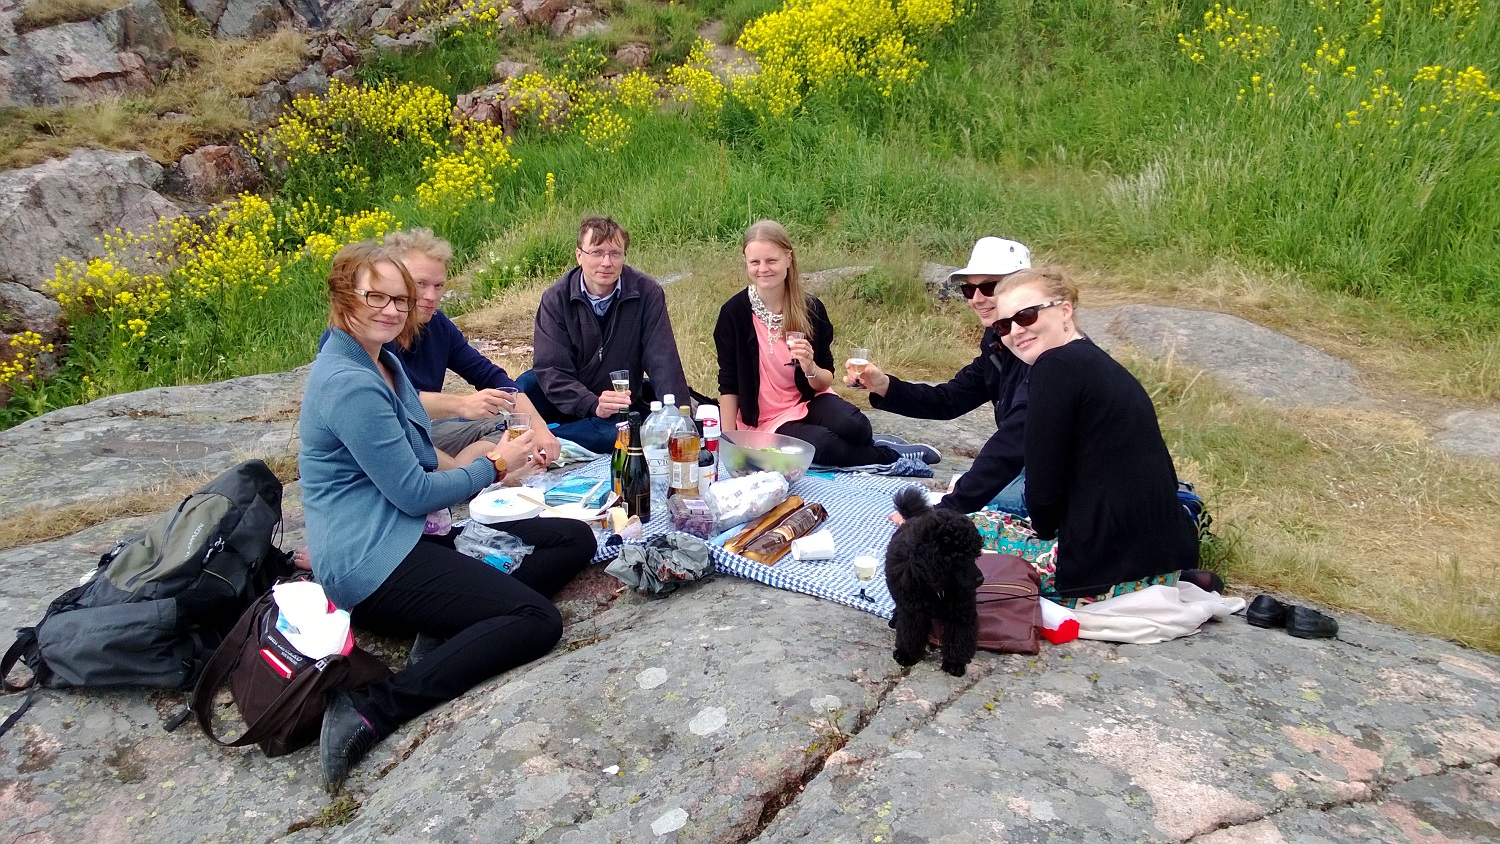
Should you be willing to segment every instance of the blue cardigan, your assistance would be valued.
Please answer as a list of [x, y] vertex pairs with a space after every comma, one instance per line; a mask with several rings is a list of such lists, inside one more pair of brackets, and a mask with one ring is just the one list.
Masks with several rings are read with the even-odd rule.
[[383, 349], [382, 360], [394, 375], [397, 390], [393, 393], [362, 346], [346, 332], [332, 328], [315, 361], [306, 386], [301, 410], [299, 468], [308, 543], [315, 575], [334, 605], [350, 610], [373, 593], [413, 549], [423, 532], [426, 514], [469, 498], [495, 481], [495, 467], [485, 458], [453, 470], [435, 471], [438, 459], [429, 434], [430, 422], [398, 359]]

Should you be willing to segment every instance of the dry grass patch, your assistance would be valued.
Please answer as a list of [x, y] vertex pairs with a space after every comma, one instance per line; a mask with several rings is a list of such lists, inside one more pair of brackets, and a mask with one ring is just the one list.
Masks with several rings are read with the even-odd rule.
[[143, 151], [159, 162], [172, 163], [183, 153], [207, 142], [233, 142], [251, 128], [245, 105], [240, 98], [254, 93], [264, 82], [291, 75], [306, 63], [306, 40], [293, 30], [285, 29], [258, 40], [215, 39], [190, 33], [177, 35], [177, 49], [188, 67], [150, 92], [134, 96], [108, 98], [94, 103], [50, 108], [19, 108], [0, 111], [0, 168], [26, 167], [52, 157], [62, 157], [79, 147]]
[[128, 4], [129, 0], [30, 0], [23, 8], [15, 23], [15, 29], [18, 34], [62, 23], [88, 20]]
[[[35, 544], [67, 536], [108, 521], [122, 518], [160, 513], [175, 506], [183, 499], [215, 477], [215, 473], [198, 473], [179, 477], [150, 487], [104, 499], [95, 499], [60, 507], [29, 507], [12, 516], [0, 520], [0, 550]], [[261, 457], [284, 484], [293, 482], [299, 477], [295, 453]]]

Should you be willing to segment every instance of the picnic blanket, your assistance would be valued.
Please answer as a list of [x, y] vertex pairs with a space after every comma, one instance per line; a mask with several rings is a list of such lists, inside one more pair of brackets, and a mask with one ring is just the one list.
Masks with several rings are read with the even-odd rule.
[[[778, 588], [822, 598], [887, 618], [893, 614], [894, 604], [886, 587], [883, 568], [885, 549], [896, 528], [886, 518], [894, 509], [891, 497], [896, 490], [913, 484], [910, 480], [857, 473], [840, 473], [830, 478], [811, 474], [791, 484], [791, 492], [825, 507], [830, 516], [823, 527], [835, 536], [837, 551], [833, 560], [797, 562], [789, 555], [771, 567], [724, 550], [722, 544], [740, 530], [739, 526], [709, 541], [710, 553], [720, 570]], [[853, 559], [866, 552], [882, 561], [873, 580], [861, 582], [854, 575]], [[672, 531], [671, 522], [664, 510], [644, 526], [643, 541]], [[608, 474], [610, 460], [606, 457], [575, 470], [570, 476], [602, 477]], [[619, 545], [601, 545], [593, 560], [597, 563], [615, 558], [619, 552]]]

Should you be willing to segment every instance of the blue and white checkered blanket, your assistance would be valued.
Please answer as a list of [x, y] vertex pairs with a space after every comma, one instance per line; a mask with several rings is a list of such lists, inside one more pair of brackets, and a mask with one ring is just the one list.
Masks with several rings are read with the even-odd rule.
[[[902, 478], [842, 472], [829, 477], [809, 475], [792, 484], [791, 491], [808, 503], [822, 503], [830, 516], [822, 527], [834, 535], [837, 550], [834, 560], [798, 562], [788, 555], [771, 567], [724, 550], [721, 545], [740, 530], [739, 526], [710, 541], [710, 552], [720, 570], [783, 589], [819, 597], [889, 618], [895, 609], [886, 587], [883, 569], [885, 550], [895, 529], [886, 517], [893, 512], [892, 494], [913, 482]], [[874, 580], [862, 582], [855, 577], [853, 559], [863, 553], [870, 553], [882, 562]], [[664, 510], [645, 525], [643, 541], [671, 532], [671, 521]], [[599, 478], [608, 473], [608, 458], [602, 458], [574, 471], [580, 475]], [[618, 555], [618, 545], [601, 546], [593, 561], [609, 561]]]

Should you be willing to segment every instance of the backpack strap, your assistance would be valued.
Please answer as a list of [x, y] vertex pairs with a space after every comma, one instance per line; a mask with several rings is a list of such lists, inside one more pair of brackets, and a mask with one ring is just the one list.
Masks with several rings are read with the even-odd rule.
[[39, 662], [27, 662], [37, 666], [29, 680], [19, 685], [11, 683], [8, 678], [11, 671], [25, 656], [36, 651], [37, 647], [35, 628], [23, 628], [18, 631], [17, 639], [9, 648], [0, 662], [0, 683], [6, 693], [30, 690], [19, 705], [0, 725], [0, 736], [5, 735], [31, 707], [40, 691], [43, 668]]
[[38, 677], [35, 673], [27, 682], [18, 685], [9, 682], [9, 676], [14, 667], [31, 651], [37, 649], [35, 628], [21, 628], [15, 641], [9, 648], [0, 662], [0, 685], [6, 693], [18, 692], [39, 685]]

